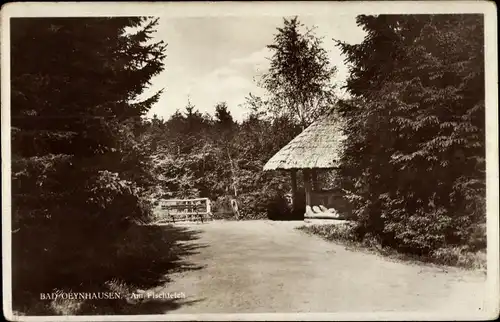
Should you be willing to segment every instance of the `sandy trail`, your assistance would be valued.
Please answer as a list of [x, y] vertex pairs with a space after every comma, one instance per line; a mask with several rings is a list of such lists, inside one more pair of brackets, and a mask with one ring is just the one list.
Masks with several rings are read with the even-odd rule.
[[207, 245], [185, 260], [202, 265], [203, 269], [173, 273], [171, 282], [154, 291], [159, 292], [184, 292], [187, 297], [184, 304], [168, 313], [228, 313], [321, 312], [364, 312], [383, 311], [456, 312], [461, 310], [470, 314], [484, 310], [485, 275], [479, 272], [412, 264], [392, 261], [377, 255], [347, 250], [343, 246], [325, 241], [318, 237], [308, 235], [294, 229], [300, 222], [245, 221], [235, 222], [214, 221], [207, 223], [188, 226], [201, 231], [200, 239], [190, 242]]

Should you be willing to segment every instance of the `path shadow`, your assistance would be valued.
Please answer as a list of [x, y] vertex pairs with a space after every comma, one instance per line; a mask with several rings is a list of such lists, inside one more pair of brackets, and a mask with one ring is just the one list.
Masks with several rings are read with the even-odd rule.
[[137, 242], [142, 243], [139, 245], [128, 245], [119, 249], [123, 252], [120, 263], [115, 271], [113, 276], [118, 279], [125, 281], [140, 288], [148, 288], [156, 286], [160, 283], [169, 282], [168, 273], [181, 271], [202, 269], [203, 267], [194, 264], [189, 261], [189, 256], [198, 253], [203, 248], [208, 246], [197, 242], [201, 231], [186, 227], [171, 225], [166, 225], [162, 226], [140, 226], [136, 227], [137, 231], [133, 233], [137, 238]]
[[[13, 295], [14, 309], [29, 315], [87, 315], [120, 314], [153, 314], [164, 313], [195, 302], [184, 299], [147, 299], [139, 301], [130, 301], [130, 296], [139, 289], [146, 290], [161, 286], [168, 282], [172, 273], [203, 269], [204, 267], [190, 261], [190, 256], [199, 252], [208, 245], [198, 242], [200, 230], [190, 227], [171, 225], [154, 226], [150, 225], [132, 225], [115, 242], [101, 246], [90, 254], [79, 254], [62, 269], [59, 263], [54, 263], [54, 270], [43, 270], [51, 273], [45, 276], [36, 275], [36, 269], [30, 272], [32, 276], [25, 274], [17, 276], [17, 280], [24, 278], [24, 280], [14, 284]], [[113, 298], [81, 299], [59, 299], [55, 301], [41, 301], [40, 293], [51, 294], [55, 288], [67, 293], [106, 294]]]

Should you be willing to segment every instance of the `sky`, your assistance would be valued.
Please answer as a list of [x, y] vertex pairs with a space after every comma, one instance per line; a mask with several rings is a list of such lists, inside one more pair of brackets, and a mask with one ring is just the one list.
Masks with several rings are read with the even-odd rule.
[[[152, 117], [155, 113], [158, 117], [166, 119], [178, 109], [183, 110], [189, 100], [202, 113], [214, 114], [217, 102], [227, 102], [229, 110], [235, 119], [240, 121], [246, 117], [249, 111], [241, 106], [245, 101], [245, 97], [251, 92], [255, 94], [263, 94], [262, 90], [256, 86], [256, 78], [267, 70], [272, 53], [265, 46], [272, 43], [276, 28], [283, 26], [283, 16], [250, 16], [161, 17], [154, 36], [156, 40], [164, 40], [168, 45], [166, 51], [165, 70], [151, 80], [152, 86], [144, 93], [147, 95], [163, 88], [164, 92], [157, 103], [152, 107], [147, 116]], [[328, 53], [332, 64], [339, 69], [334, 82], [340, 85], [344, 83], [348, 73], [343, 57], [332, 39], [338, 39], [352, 44], [362, 42], [365, 32], [355, 24], [355, 15], [299, 16], [299, 21], [309, 27], [316, 27], [315, 34], [319, 37], [323, 37], [323, 47]]]

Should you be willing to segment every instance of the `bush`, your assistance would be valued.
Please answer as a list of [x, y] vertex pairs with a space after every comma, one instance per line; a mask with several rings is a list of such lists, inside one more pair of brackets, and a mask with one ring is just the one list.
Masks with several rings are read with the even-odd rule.
[[[38, 167], [24, 167], [26, 176], [17, 176], [12, 184], [27, 183], [34, 179], [39, 182], [37, 189], [30, 185], [21, 185], [22, 189], [26, 189], [36, 196], [37, 208], [26, 196], [25, 203], [16, 205], [13, 209], [13, 226], [12, 243], [14, 251], [12, 257], [12, 277], [14, 302], [19, 301], [28, 294], [38, 294], [69, 287], [75, 290], [86, 288], [105, 272], [112, 272], [115, 264], [111, 255], [116, 253], [115, 243], [122, 240], [124, 232], [136, 221], [146, 220], [150, 214], [150, 204], [139, 195], [136, 186], [130, 182], [120, 179], [118, 174], [107, 171], [101, 171], [94, 175], [74, 169], [66, 164], [53, 166], [50, 172], [37, 173]], [[87, 177], [83, 184], [76, 186], [67, 185], [75, 177]], [[13, 198], [13, 204], [21, 199]]]
[[475, 225], [471, 228], [472, 230], [469, 236], [468, 235], [469, 238], [466, 244], [472, 251], [475, 251], [482, 250], [486, 249], [487, 244], [487, 240], [486, 223], [481, 223], [476, 225]]
[[282, 220], [289, 219], [292, 213], [292, 209], [285, 195], [281, 193], [277, 192], [272, 199], [268, 200], [266, 211], [268, 218], [272, 220]]
[[266, 206], [270, 197], [258, 191], [251, 192], [242, 194], [238, 197], [238, 201], [241, 219], [251, 220], [260, 219], [264, 219], [267, 217], [266, 210]]
[[212, 218], [216, 220], [236, 220], [236, 217], [231, 206], [231, 202], [232, 196], [220, 196], [222, 197], [218, 197], [215, 201], [212, 201]]
[[347, 223], [343, 224], [321, 225], [319, 224], [306, 226], [302, 226], [298, 227], [298, 229], [310, 234], [316, 235], [320, 236], [329, 241], [340, 241], [349, 244], [357, 241], [358, 240], [355, 232], [354, 227], [351, 223]]
[[456, 266], [469, 268], [476, 269], [486, 269], [486, 252], [471, 252], [467, 246], [462, 246], [460, 247], [454, 247], [442, 248], [435, 250], [431, 252], [430, 256], [435, 263], [452, 266]]

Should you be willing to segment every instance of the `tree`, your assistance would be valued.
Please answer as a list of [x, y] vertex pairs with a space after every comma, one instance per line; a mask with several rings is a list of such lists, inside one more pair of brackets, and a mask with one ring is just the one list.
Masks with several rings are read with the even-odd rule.
[[216, 144], [220, 147], [219, 154], [219, 161], [225, 175], [224, 178], [229, 178], [223, 183], [227, 183], [227, 191], [230, 186], [235, 198], [238, 196], [238, 184], [237, 175], [238, 169], [236, 164], [233, 159], [234, 149], [234, 136], [236, 132], [236, 127], [237, 125], [228, 109], [227, 102], [221, 102], [215, 105], [216, 114], [215, 115], [216, 126], [214, 135], [216, 138]]
[[334, 88], [332, 78], [336, 73], [336, 67], [330, 65], [326, 50], [322, 48], [322, 40], [315, 35], [313, 29], [306, 29], [305, 33], [299, 30], [305, 26], [299, 22], [297, 17], [290, 19], [284, 18], [284, 27], [278, 28], [274, 38], [274, 43], [267, 46], [273, 53], [271, 58], [269, 71], [262, 76], [259, 85], [266, 90], [269, 96], [264, 105], [273, 116], [286, 117], [296, 122], [304, 128], [327, 110], [332, 108], [335, 101]]
[[344, 188], [351, 191], [357, 217], [360, 236], [368, 234], [408, 252], [427, 253], [448, 245], [472, 245], [471, 239], [478, 226], [485, 218], [485, 188], [484, 67], [484, 34], [482, 17], [478, 15], [381, 15], [377, 16], [359, 16], [356, 21], [368, 33], [363, 42], [356, 45], [337, 42], [350, 64], [350, 76], [346, 85], [354, 99], [342, 105], [342, 112], [347, 121], [348, 140], [343, 162]]
[[227, 103], [225, 102], [219, 102], [215, 107], [216, 112], [215, 114], [216, 122], [221, 125], [222, 128], [226, 128], [230, 129], [235, 123], [231, 114], [228, 109]]
[[153, 42], [151, 38], [158, 20], [140, 17], [117, 17], [112, 18], [16, 18], [11, 20], [12, 83], [12, 169], [13, 245], [18, 251], [14, 252], [13, 265], [16, 272], [13, 283], [18, 291], [40, 287], [39, 291], [60, 287], [84, 288], [88, 286], [78, 275], [82, 266], [88, 268], [87, 274], [93, 274], [91, 265], [101, 265], [100, 273], [92, 277], [94, 282], [107, 273], [98, 256], [90, 262], [86, 254], [102, 255], [109, 262], [112, 246], [124, 228], [136, 220], [146, 220], [152, 210], [142, 194], [148, 183], [147, 172], [148, 157], [139, 136], [144, 129], [141, 118], [157, 100], [161, 91], [143, 100], [138, 99], [149, 84], [150, 79], [164, 69], [163, 61], [166, 45], [162, 42]]

